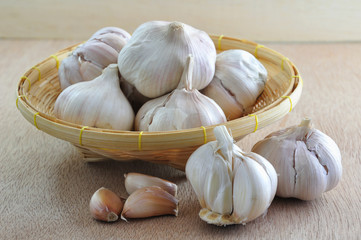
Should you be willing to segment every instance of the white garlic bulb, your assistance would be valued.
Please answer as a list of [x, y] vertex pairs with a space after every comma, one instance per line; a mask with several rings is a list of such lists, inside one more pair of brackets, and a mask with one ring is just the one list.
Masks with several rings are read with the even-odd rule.
[[211, 81], [215, 72], [216, 51], [215, 47], [209, 36], [204, 32], [183, 23], [177, 22], [154, 21], [141, 24], [134, 32], [130, 40], [119, 54], [118, 61], [119, 70], [123, 78], [136, 88], [142, 95], [151, 98], [159, 97], [174, 90], [180, 82], [185, 63], [184, 60], [190, 54], [194, 55], [195, 62], [193, 87], [196, 89], [201, 89], [207, 86]]
[[211, 83], [206, 88], [202, 90], [202, 93], [211, 98], [222, 108], [228, 120], [232, 120], [240, 117], [243, 115], [250, 113], [259, 95], [263, 92], [267, 78], [267, 71], [263, 65], [251, 54], [246, 51], [238, 49], [224, 51], [217, 55], [215, 75]]
[[340, 179], [342, 174], [341, 156], [339, 148], [336, 144], [330, 137], [318, 130], [310, 127], [310, 119], [304, 119], [299, 126], [295, 126], [278, 131], [271, 134], [264, 139], [255, 144], [252, 150], [268, 159], [274, 166], [279, 176], [277, 192], [277, 196], [284, 197], [292, 197], [304, 200], [312, 200], [320, 196], [324, 192], [330, 190], [336, 186]]
[[92, 80], [101, 74], [104, 68], [113, 63], [117, 63], [118, 53], [128, 41], [130, 37], [130, 34], [119, 28], [109, 27], [107, 28], [101, 29], [97, 32], [86, 42], [80, 45], [66, 58], [62, 61], [59, 70], [59, 77], [61, 88], [64, 89], [73, 84], [79, 82]]
[[125, 45], [129, 40], [131, 36], [128, 32], [120, 28], [116, 27], [104, 27], [93, 34], [89, 40], [96, 40], [105, 43], [109, 46], [110, 46], [114, 49], [119, 53], [120, 51]]
[[164, 131], [185, 129], [203, 126], [207, 126], [227, 122], [224, 114], [220, 107], [211, 99], [203, 95], [196, 89], [192, 89], [192, 77], [194, 61], [192, 55], [188, 56], [182, 77], [182, 80], [185, 84], [186, 88], [180, 89], [176, 89], [171, 93], [149, 101], [141, 107], [136, 116], [135, 123], [135, 129], [142, 131]]
[[119, 84], [119, 78], [117, 64], [112, 64], [103, 70], [103, 73], [98, 77], [91, 81], [81, 82], [72, 85], [65, 89], [58, 97], [54, 106], [54, 112], [55, 116], [66, 121], [86, 126], [110, 129], [125, 130], [131, 130], [133, 125], [134, 117], [134, 113], [131, 106], [121, 90]]
[[219, 225], [240, 224], [244, 224], [255, 219], [265, 213], [274, 198], [277, 186], [277, 177], [276, 172], [272, 165], [263, 157], [253, 152], [245, 153], [234, 143], [225, 126], [218, 126], [214, 128], [214, 133], [216, 140], [203, 145], [196, 150], [190, 157], [186, 165], [186, 175], [194, 190], [203, 209], [199, 213], [201, 219], [211, 224]]

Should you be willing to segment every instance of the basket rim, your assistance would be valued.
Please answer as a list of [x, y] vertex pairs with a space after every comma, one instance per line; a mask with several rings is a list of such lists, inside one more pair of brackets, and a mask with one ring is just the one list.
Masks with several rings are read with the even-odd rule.
[[[17, 106], [20, 111], [27, 120], [33, 123], [38, 129], [43, 130], [39, 127], [47, 124], [51, 125], [55, 128], [69, 130], [73, 132], [86, 132], [87, 136], [84, 135], [81, 145], [85, 147], [98, 147], [96, 146], [88, 146], [86, 141], [100, 133], [103, 136], [122, 136], [133, 139], [131, 142], [139, 142], [140, 135], [145, 137], [143, 141], [151, 137], [171, 137], [183, 135], [188, 135], [183, 139], [193, 138], [197, 135], [199, 145], [203, 144], [203, 139], [214, 139], [213, 130], [217, 125], [224, 125], [231, 130], [235, 138], [241, 136], [235, 135], [236, 131], [238, 125], [245, 125], [244, 127], [247, 131], [246, 135], [253, 132], [253, 130], [260, 129], [266, 126], [262, 124], [262, 120], [265, 119], [267, 114], [277, 110], [283, 112], [279, 116], [275, 116], [276, 120], [280, 119], [289, 112], [284, 110], [291, 110], [297, 103], [301, 95], [303, 84], [302, 78], [296, 66], [288, 58], [276, 51], [267, 47], [245, 39], [239, 39], [225, 36], [209, 35], [213, 41], [217, 41], [221, 38], [224, 41], [229, 41], [236, 42], [254, 47], [262, 46], [259, 50], [258, 56], [262, 58], [266, 52], [276, 56], [284, 61], [284, 68], [292, 72], [292, 76], [289, 88], [291, 89], [286, 99], [279, 97], [270, 104], [263, 108], [249, 115], [220, 124], [202, 127], [179, 130], [156, 132], [115, 130], [90, 127], [85, 128], [81, 125], [68, 122], [49, 115], [43, 112], [38, 111], [25, 96], [24, 91], [26, 92], [24, 87], [26, 80], [24, 77], [29, 77], [33, 72], [37, 73], [35, 67], [40, 67], [54, 58], [53, 65], [59, 64], [53, 56], [60, 57], [68, 53], [80, 44], [73, 45], [61, 50], [37, 64], [32, 68], [27, 71], [20, 80], [17, 86]], [[248, 118], [254, 119], [255, 114], [258, 118], [256, 124], [249, 124]], [[37, 118], [38, 125], [29, 119], [29, 115], [34, 116], [34, 122]], [[188, 145], [194, 147], [194, 141]], [[136, 150], [138, 146], [133, 149]]]

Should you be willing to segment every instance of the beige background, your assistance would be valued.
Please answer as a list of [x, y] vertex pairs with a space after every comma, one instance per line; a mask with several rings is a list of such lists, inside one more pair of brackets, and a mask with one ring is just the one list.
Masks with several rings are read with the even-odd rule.
[[298, 0], [294, 1], [278, 0], [188, 0], [155, 0], [151, 1], [145, 0], [109, 0], [103, 1], [93, 0], [0, 0], [0, 37], [35, 38], [87, 39], [94, 31], [105, 26], [115, 26], [123, 28], [131, 33], [141, 23], [152, 20], [182, 21], [214, 35], [224, 35], [258, 41], [361, 41], [361, 36], [361, 1], [355, 0], [332, 1], [326, 0], [308, 1]]

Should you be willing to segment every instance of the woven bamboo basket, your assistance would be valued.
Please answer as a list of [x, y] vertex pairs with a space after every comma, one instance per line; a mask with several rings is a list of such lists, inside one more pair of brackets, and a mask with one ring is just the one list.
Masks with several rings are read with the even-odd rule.
[[[87, 161], [94, 161], [108, 158], [123, 161], [138, 159], [158, 163], [166, 164], [179, 169], [184, 170], [188, 158], [195, 149], [206, 142], [214, 140], [213, 130], [215, 126], [210, 126], [176, 131], [156, 132], [121, 131], [88, 127], [66, 122], [55, 117], [53, 111], [55, 100], [61, 91], [58, 76], [59, 63], [77, 46], [71, 46], [52, 55], [26, 72], [18, 84], [16, 105], [24, 117], [37, 128], [51, 135], [71, 143], [81, 151]], [[254, 54], [268, 70], [268, 78], [264, 92], [258, 99], [251, 114], [228, 122], [224, 124], [232, 132], [233, 138], [237, 140], [282, 118], [292, 110], [299, 100], [302, 90], [302, 79], [296, 67], [289, 59], [277, 52], [254, 42], [227, 37], [221, 36], [211, 36], [218, 52], [231, 49], [242, 49]]]

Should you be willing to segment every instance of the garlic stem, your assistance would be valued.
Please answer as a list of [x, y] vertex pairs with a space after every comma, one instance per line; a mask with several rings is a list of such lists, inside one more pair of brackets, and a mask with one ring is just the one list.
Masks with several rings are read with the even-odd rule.
[[181, 83], [182, 81], [185, 86], [185, 88], [187, 91], [191, 91], [192, 89], [192, 78], [193, 74], [194, 60], [193, 56], [190, 53], [187, 58], [186, 62], [181, 79]]
[[169, 29], [173, 31], [177, 31], [184, 28], [184, 25], [180, 22], [173, 22], [169, 25]]
[[311, 119], [307, 118], [304, 118], [301, 122], [299, 126], [300, 127], [305, 127], [310, 128], [311, 126]]
[[222, 125], [223, 126], [221, 126], [214, 128], [214, 134], [219, 145], [219, 146], [216, 150], [220, 149], [222, 154], [224, 157], [229, 163], [232, 167], [232, 162], [233, 144], [233, 140], [229, 133], [228, 132], [226, 127]]

